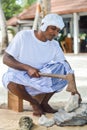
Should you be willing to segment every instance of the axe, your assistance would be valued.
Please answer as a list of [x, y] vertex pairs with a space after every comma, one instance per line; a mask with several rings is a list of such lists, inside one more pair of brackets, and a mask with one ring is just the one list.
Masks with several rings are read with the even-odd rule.
[[43, 73], [39, 72], [39, 75], [45, 77], [50, 77], [55, 78], [59, 78], [67, 80], [67, 76], [65, 75], [61, 75], [48, 73]]
[[66, 89], [66, 91], [72, 92], [76, 92], [76, 86], [75, 81], [73, 75], [69, 74], [65, 75], [55, 74], [47, 73], [43, 73], [39, 72], [39, 75], [44, 77], [48, 77], [57, 78], [63, 79], [68, 81], [68, 85]]

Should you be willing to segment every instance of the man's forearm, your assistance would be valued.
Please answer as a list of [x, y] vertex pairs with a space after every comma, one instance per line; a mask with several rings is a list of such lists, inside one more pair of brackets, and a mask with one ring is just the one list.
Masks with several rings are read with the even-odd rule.
[[21, 63], [15, 59], [15, 58], [10, 55], [6, 53], [5, 53], [3, 57], [3, 63], [10, 67], [15, 68], [13, 69], [23, 70], [27, 71], [29, 69], [29, 65], [28, 65]]

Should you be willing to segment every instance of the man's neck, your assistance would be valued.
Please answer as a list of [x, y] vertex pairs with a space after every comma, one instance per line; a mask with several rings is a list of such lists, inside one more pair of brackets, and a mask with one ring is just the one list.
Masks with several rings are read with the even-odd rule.
[[41, 41], [46, 42], [47, 40], [45, 37], [44, 33], [41, 31], [34, 31], [35, 35], [37, 38], [38, 39]]

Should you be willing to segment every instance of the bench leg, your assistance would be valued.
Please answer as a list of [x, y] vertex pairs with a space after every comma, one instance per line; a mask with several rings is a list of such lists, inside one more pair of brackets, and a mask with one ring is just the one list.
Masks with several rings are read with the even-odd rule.
[[23, 110], [23, 99], [21, 99], [10, 92], [8, 92], [8, 109], [14, 110], [14, 111], [18, 112], [22, 112]]

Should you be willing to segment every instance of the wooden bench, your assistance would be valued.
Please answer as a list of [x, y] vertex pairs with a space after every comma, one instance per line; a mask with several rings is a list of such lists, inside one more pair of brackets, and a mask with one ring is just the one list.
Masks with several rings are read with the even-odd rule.
[[8, 109], [14, 110], [14, 111], [18, 112], [22, 112], [23, 110], [23, 99], [21, 99], [10, 92], [8, 92]]

